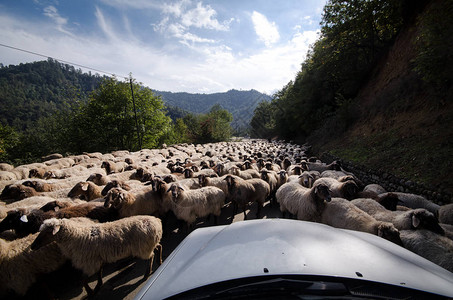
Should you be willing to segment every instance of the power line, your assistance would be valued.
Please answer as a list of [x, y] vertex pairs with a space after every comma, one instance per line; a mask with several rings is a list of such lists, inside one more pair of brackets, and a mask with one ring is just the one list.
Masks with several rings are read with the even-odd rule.
[[[27, 53], [39, 56], [46, 58], [51, 58], [54, 60], [64, 63], [72, 65], [86, 69], [106, 74], [113, 76], [116, 76], [116, 74], [109, 72], [104, 71], [90, 67], [89, 67], [75, 63], [61, 59], [59, 59], [46, 55], [31, 51], [11, 46], [0, 43], [0, 46]], [[125, 76], [117, 75], [120, 77], [128, 78], [130, 76]]]

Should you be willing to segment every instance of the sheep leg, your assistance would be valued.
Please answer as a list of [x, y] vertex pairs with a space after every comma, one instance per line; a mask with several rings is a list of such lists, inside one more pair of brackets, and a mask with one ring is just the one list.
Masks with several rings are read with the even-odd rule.
[[154, 258], [154, 254], [153, 252], [151, 256], [148, 260], [147, 266], [145, 272], [143, 279], [149, 278], [147, 277], [151, 274], [152, 268]]
[[102, 266], [98, 272], [98, 276], [97, 283], [95, 287], [93, 292], [94, 292], [95, 295], [99, 290], [103, 283], [102, 275], [103, 271], [103, 267]]
[[262, 210], [263, 204], [264, 203], [257, 203], [258, 207], [257, 209], [256, 218], [260, 218], [261, 208]]

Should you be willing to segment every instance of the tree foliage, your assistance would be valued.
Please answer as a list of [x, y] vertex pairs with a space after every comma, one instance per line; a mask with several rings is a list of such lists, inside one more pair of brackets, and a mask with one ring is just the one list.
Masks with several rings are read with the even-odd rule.
[[[354, 105], [352, 101], [367, 78], [371, 70], [380, 56], [392, 42], [402, 25], [402, 2], [398, 0], [385, 1], [381, 0], [329, 0], [324, 8], [321, 24], [321, 33], [318, 39], [311, 47], [304, 62], [294, 81], [291, 81], [273, 96], [272, 105], [273, 116], [268, 118], [274, 120], [275, 124], [274, 128], [275, 134], [282, 138], [291, 139], [298, 137], [305, 137], [318, 128], [330, 117], [336, 114], [342, 106], [341, 115], [350, 117], [347, 111], [354, 111], [346, 108], [345, 103], [349, 106]], [[261, 128], [265, 128], [268, 124], [259, 123], [260, 117], [257, 116], [251, 125], [254, 133], [258, 134]], [[263, 112], [259, 109], [255, 114]]]

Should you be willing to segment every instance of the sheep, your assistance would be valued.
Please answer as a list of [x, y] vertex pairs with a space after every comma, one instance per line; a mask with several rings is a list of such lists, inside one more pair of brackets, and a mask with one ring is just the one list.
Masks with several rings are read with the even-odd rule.
[[380, 221], [378, 221], [367, 213], [360, 209], [348, 200], [341, 198], [333, 198], [325, 207], [321, 215], [321, 223], [335, 227], [344, 229], [348, 229], [370, 233], [381, 237], [401, 246], [402, 244], [399, 232], [392, 223]]
[[261, 179], [262, 179], [268, 183], [270, 188], [270, 193], [269, 197], [271, 202], [271, 204], [276, 204], [275, 195], [276, 192], [278, 187], [278, 176], [276, 172], [265, 169], [260, 170], [261, 175]]
[[331, 197], [330, 192], [327, 186], [321, 183], [317, 183], [311, 188], [304, 187], [295, 181], [283, 184], [277, 191], [276, 196], [277, 201], [280, 205], [280, 210], [283, 215], [287, 212], [297, 217], [297, 219], [307, 221], [319, 222], [321, 213], [323, 210], [326, 202], [330, 202]]
[[288, 179], [288, 175], [286, 171], [284, 170], [282, 170], [277, 173], [278, 175], [278, 179], [277, 186], [279, 187], [285, 183], [286, 183]]
[[339, 161], [335, 161], [330, 164], [321, 163], [315, 162], [306, 162], [309, 170], [311, 171], [312, 170], [316, 171], [321, 172], [328, 170], [332, 170], [341, 171], [341, 165]]
[[401, 230], [400, 234], [403, 245], [405, 248], [419, 255], [453, 273], [453, 241], [446, 237], [440, 235], [428, 230]]
[[13, 229], [18, 236], [22, 237], [37, 232], [44, 220], [51, 218], [65, 218], [86, 217], [97, 220], [101, 222], [106, 222], [116, 220], [118, 216], [117, 212], [111, 209], [103, 208], [102, 203], [98, 203], [85, 203], [56, 210], [58, 211], [52, 210], [44, 211], [40, 209], [35, 209], [31, 210], [22, 208], [9, 211], [7, 216], [0, 223], [0, 232], [10, 229]]
[[[397, 196], [399, 200], [398, 204], [404, 206], [411, 208], [424, 208], [435, 214], [437, 214], [438, 210], [439, 210], [440, 206], [432, 202], [421, 196], [413, 194], [408, 193], [396, 192], [391, 192], [396, 196]], [[388, 193], [382, 193], [384, 194], [380, 194], [380, 195], [384, 195]]]
[[45, 175], [45, 174], [47, 170], [43, 168], [34, 168], [29, 171], [29, 178], [33, 178], [34, 177], [42, 179], [47, 179]]
[[120, 218], [123, 218], [136, 215], [154, 215], [159, 216], [165, 213], [162, 203], [162, 197], [151, 187], [143, 191], [139, 194], [135, 195], [127, 191], [120, 188], [112, 188], [107, 194], [105, 198], [104, 207], [113, 207], [117, 211]]
[[[160, 264], [162, 261], [162, 249], [160, 242], [162, 235], [162, 224], [160, 219], [152, 216], [134, 216], [107, 223], [84, 223], [71, 219], [57, 219], [53, 218], [45, 221], [41, 227], [40, 232], [31, 246], [31, 250], [35, 251], [55, 241], [63, 255], [71, 260], [73, 266], [83, 272], [85, 276], [83, 283], [88, 296], [92, 296], [98, 291], [102, 284], [102, 266], [107, 263], [112, 263], [131, 256], [149, 261], [144, 275], [144, 279], [148, 277], [151, 273], [154, 255], [154, 251], [157, 247], [160, 251]], [[98, 281], [94, 290], [90, 288], [87, 281], [88, 277], [96, 273], [98, 276]]]
[[413, 209], [406, 211], [390, 211], [374, 200], [372, 199], [355, 199], [350, 202], [379, 221], [391, 222], [399, 230], [406, 230], [425, 229], [430, 230], [439, 234], [444, 234], [444, 231], [436, 219], [435, 215], [425, 209], [420, 208], [418, 209]]
[[0, 196], [0, 200], [2, 200], [8, 203], [14, 202], [20, 200], [30, 197], [35, 196], [39, 196], [40, 194], [34, 189], [30, 187], [20, 184], [12, 184], [5, 186]]
[[236, 176], [240, 177], [245, 180], [255, 178], [260, 178], [260, 173], [257, 171], [253, 169], [249, 169], [242, 171], [239, 167], [235, 166], [232, 166], [230, 169], [229, 173]]
[[379, 195], [380, 194], [388, 192], [380, 185], [378, 184], [369, 184], [365, 186], [363, 190], [365, 192], [373, 192]]
[[10, 164], [6, 163], [0, 163], [0, 171], [10, 171], [15, 168], [14, 167], [14, 166]]
[[9, 291], [13, 291], [20, 296], [24, 296], [32, 285], [43, 274], [49, 273], [57, 270], [65, 263], [66, 259], [62, 254], [58, 246], [54, 244], [50, 244], [35, 251], [30, 250], [30, 246], [38, 235], [37, 233], [23, 238], [14, 240], [10, 242], [0, 239], [0, 297], [4, 298]]
[[451, 204], [441, 205], [438, 211], [438, 216], [439, 222], [447, 224], [453, 225], [453, 203], [449, 203]]
[[76, 198], [74, 197], [82, 196], [84, 200], [89, 201], [91, 201], [102, 197], [102, 188], [92, 182], [86, 182], [80, 181], [82, 182], [77, 183], [69, 192], [67, 196], [71, 198]]
[[225, 202], [225, 195], [221, 189], [213, 186], [209, 186], [194, 190], [186, 190], [181, 185], [173, 183], [167, 191], [167, 193], [171, 192], [171, 198], [173, 202], [173, 211], [178, 220], [186, 221], [188, 231], [192, 225], [196, 220], [197, 217], [206, 217], [212, 214], [215, 218], [215, 223], [217, 223], [217, 218], [221, 213], [221, 209]]
[[[16, 175], [12, 172], [8, 171], [0, 171], [0, 182], [3, 181], [14, 181], [18, 179]], [[0, 187], [1, 189], [1, 185]]]
[[221, 189], [224, 193], [226, 196], [226, 201], [228, 201], [228, 185], [225, 179], [228, 175], [225, 175], [221, 177], [210, 177], [203, 174], [199, 174], [201, 175], [198, 175], [199, 185], [201, 187], [210, 186], [214, 186]]
[[292, 175], [288, 177], [287, 182], [296, 182], [303, 186], [307, 188], [311, 188], [313, 185], [315, 180], [314, 178], [309, 172], [305, 171], [300, 175]]
[[85, 180], [87, 181], [91, 181], [95, 183], [96, 185], [101, 186], [105, 186], [108, 182], [112, 181], [111, 180], [107, 175], [99, 173], [93, 173]]
[[120, 162], [114, 163], [116, 162], [105, 160], [107, 161], [103, 161], [101, 165], [101, 168], [105, 168], [107, 175], [114, 173], [119, 173], [124, 171], [128, 164], [125, 162]]
[[323, 177], [316, 180], [316, 181], [324, 184], [328, 186], [331, 192], [332, 196], [333, 197], [337, 197], [344, 198], [349, 200], [354, 199], [359, 189], [357, 185], [354, 181], [350, 180], [349, 180], [345, 182], [340, 182], [337, 180], [333, 178], [325, 177]]
[[229, 175], [225, 177], [225, 179], [228, 185], [228, 193], [233, 201], [234, 207], [233, 214], [231, 218], [233, 220], [238, 207], [242, 208], [245, 220], [247, 218], [246, 213], [246, 208], [249, 203], [257, 202], [258, 207], [256, 217], [258, 218], [260, 214], [263, 205], [270, 193], [270, 188], [268, 183], [261, 179], [256, 178], [247, 180], [241, 178], [233, 175]]

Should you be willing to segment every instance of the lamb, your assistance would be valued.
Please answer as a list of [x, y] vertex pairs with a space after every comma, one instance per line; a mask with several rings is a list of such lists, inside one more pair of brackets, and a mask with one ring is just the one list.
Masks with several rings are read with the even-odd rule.
[[354, 199], [359, 189], [357, 185], [354, 181], [350, 180], [349, 180], [345, 182], [340, 182], [337, 180], [333, 178], [325, 177], [324, 177], [317, 179], [316, 182], [320, 182], [328, 186], [331, 192], [332, 196], [333, 197], [337, 197], [344, 198], [349, 200]]
[[195, 221], [197, 217], [206, 217], [213, 214], [215, 218], [215, 223], [217, 222], [217, 218], [221, 213], [221, 209], [225, 202], [225, 195], [221, 189], [213, 186], [209, 186], [194, 190], [186, 190], [181, 185], [172, 183], [166, 193], [171, 192], [171, 198], [173, 202], [173, 211], [177, 219], [185, 221], [189, 231], [191, 226]]
[[[162, 249], [160, 242], [162, 235], [162, 224], [160, 219], [152, 216], [134, 216], [107, 223], [84, 223], [71, 219], [57, 219], [53, 218], [45, 221], [41, 227], [40, 232], [31, 246], [31, 249], [35, 251], [55, 241], [64, 256], [70, 259], [74, 267], [82, 271], [86, 277], [82, 280], [89, 297], [93, 295], [98, 291], [102, 284], [102, 266], [107, 263], [112, 263], [131, 256], [150, 261], [149, 262], [143, 278], [147, 278], [151, 273], [154, 255], [154, 250], [158, 248], [160, 251], [160, 264], [162, 261]], [[98, 274], [98, 281], [93, 291], [90, 287], [87, 282], [88, 277], [96, 273]]]
[[296, 182], [284, 183], [277, 191], [276, 196], [277, 201], [280, 205], [280, 210], [284, 215], [287, 211], [298, 218], [296, 219], [307, 221], [319, 222], [321, 214], [324, 209], [326, 202], [330, 202], [331, 198], [329, 188], [324, 184], [315, 182], [314, 186], [311, 188], [304, 187]]
[[77, 183], [68, 193], [68, 197], [73, 198], [80, 196], [82, 196], [84, 200], [89, 201], [96, 200], [94, 199], [102, 198], [102, 188], [99, 186], [90, 181], [86, 182], [80, 181], [82, 182]]
[[406, 211], [389, 211], [380, 204], [372, 199], [355, 199], [350, 202], [379, 221], [391, 222], [399, 230], [410, 230], [423, 229], [430, 230], [439, 234], [444, 234], [444, 231], [433, 214], [425, 209], [420, 208], [418, 209], [413, 209]]
[[395, 244], [402, 245], [401, 239], [398, 231], [393, 224], [388, 222], [378, 221], [367, 213], [360, 209], [348, 200], [341, 198], [332, 198], [332, 201], [326, 205], [321, 215], [321, 223], [335, 227], [371, 233], [395, 243]]
[[404, 247], [409, 250], [425, 258], [451, 272], [453, 272], [453, 240], [428, 230], [402, 230], [400, 233], [401, 239]]
[[139, 194], [135, 195], [127, 191], [120, 188], [112, 188], [107, 194], [105, 198], [104, 207], [108, 207], [112, 206], [118, 213], [119, 217], [123, 218], [136, 215], [154, 215], [159, 216], [165, 213], [162, 203], [162, 197], [151, 187], [143, 191]]
[[24, 296], [32, 284], [43, 274], [49, 273], [57, 270], [65, 263], [66, 259], [62, 254], [57, 245], [53, 244], [47, 245], [36, 251], [31, 251], [30, 246], [38, 235], [37, 233], [23, 238], [14, 240], [10, 242], [0, 239], [0, 297], [4, 298], [9, 291], [13, 291], [20, 296]]
[[[395, 192], [391, 193], [397, 196], [399, 200], [398, 204], [404, 206], [411, 208], [424, 208], [435, 214], [437, 214], [438, 210], [439, 210], [440, 206], [432, 202], [421, 196], [413, 194], [407, 193]], [[379, 195], [385, 195], [386, 193], [382, 194]]]
[[225, 179], [228, 185], [228, 193], [231, 197], [234, 204], [233, 214], [231, 218], [233, 220], [238, 207], [242, 208], [244, 215], [244, 219], [247, 219], [246, 212], [246, 208], [249, 203], [257, 202], [258, 208], [256, 216], [258, 218], [260, 214], [263, 205], [270, 193], [270, 188], [268, 183], [261, 179], [253, 178], [255, 179], [245, 180], [239, 177], [233, 175], [229, 175], [225, 177]]

